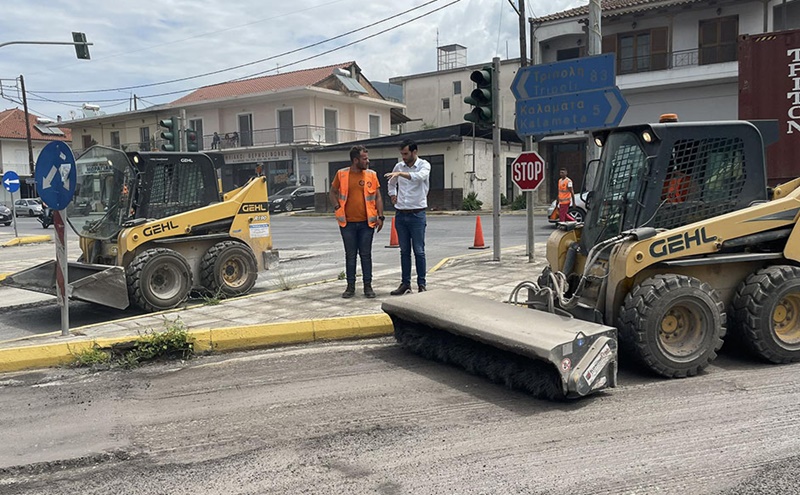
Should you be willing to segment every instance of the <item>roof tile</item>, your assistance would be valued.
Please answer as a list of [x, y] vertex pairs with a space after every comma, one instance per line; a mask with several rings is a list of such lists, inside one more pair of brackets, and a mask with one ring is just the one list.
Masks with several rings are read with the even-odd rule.
[[[601, 8], [604, 16], [613, 15], [616, 11], [626, 9], [632, 9], [635, 11], [640, 11], [654, 9], [659, 7], [675, 5], [680, 5], [700, 2], [701, 0], [601, 0]], [[576, 17], [580, 17], [588, 15], [588, 5], [579, 7], [547, 15], [534, 19], [538, 22], [546, 22]]]
[[[0, 112], [0, 139], [26, 139], [25, 122], [25, 114], [23, 110], [15, 108]], [[35, 126], [37, 122], [37, 116], [29, 113], [29, 121], [32, 140], [41, 141], [62, 141], [71, 142], [71, 130], [63, 127], [64, 136], [42, 134]]]
[[203, 101], [233, 98], [241, 96], [295, 88], [307, 87], [317, 85], [331, 76], [335, 68], [349, 69], [355, 62], [332, 65], [243, 80], [227, 82], [200, 88], [179, 99], [172, 102], [169, 106], [174, 106]]

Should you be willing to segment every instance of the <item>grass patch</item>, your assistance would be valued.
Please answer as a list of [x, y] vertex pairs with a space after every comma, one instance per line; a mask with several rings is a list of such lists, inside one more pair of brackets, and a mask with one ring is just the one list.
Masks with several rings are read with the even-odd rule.
[[203, 300], [203, 304], [211, 306], [216, 305], [220, 305], [221, 301], [227, 298], [223, 291], [221, 287], [213, 293], [207, 291], [200, 295]]
[[165, 317], [165, 331], [161, 332], [150, 330], [141, 335], [137, 340], [114, 345], [107, 349], [96, 346], [73, 354], [73, 360], [70, 364], [74, 367], [88, 367], [98, 369], [108, 369], [117, 367], [129, 370], [146, 362], [165, 360], [184, 360], [190, 358], [194, 353], [194, 344], [193, 339], [188, 333], [183, 322], [178, 318], [169, 322]]
[[78, 352], [72, 352], [73, 360], [70, 364], [74, 367], [87, 368], [104, 368], [108, 366], [111, 360], [110, 353], [100, 348], [96, 345]]

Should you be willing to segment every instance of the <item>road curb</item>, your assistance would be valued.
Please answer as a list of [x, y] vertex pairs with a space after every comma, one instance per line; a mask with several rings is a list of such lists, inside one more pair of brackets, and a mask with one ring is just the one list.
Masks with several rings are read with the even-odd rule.
[[0, 245], [0, 247], [8, 247], [25, 244], [37, 243], [44, 242], [48, 242], [52, 241], [52, 236], [48, 235], [39, 235], [35, 236], [17, 237], [9, 240]]
[[[382, 314], [342, 317], [317, 320], [307, 320], [212, 329], [197, 329], [186, 332], [194, 339], [194, 352], [224, 352], [320, 341], [377, 337], [391, 335], [394, 329], [388, 315]], [[72, 361], [74, 355], [92, 347], [108, 348], [115, 344], [136, 342], [141, 335], [98, 339], [67, 337], [73, 340], [51, 344], [27, 346], [0, 350], [0, 372], [7, 372], [64, 365]]]

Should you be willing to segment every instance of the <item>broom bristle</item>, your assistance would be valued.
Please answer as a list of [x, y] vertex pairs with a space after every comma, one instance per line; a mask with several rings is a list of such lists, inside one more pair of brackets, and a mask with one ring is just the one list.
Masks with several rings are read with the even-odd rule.
[[537, 398], [555, 401], [565, 401], [561, 378], [554, 366], [534, 358], [529, 358], [435, 328], [393, 317], [394, 335], [400, 345], [425, 358], [460, 367], [472, 374], [484, 377], [495, 383], [502, 384], [509, 388], [523, 391]]

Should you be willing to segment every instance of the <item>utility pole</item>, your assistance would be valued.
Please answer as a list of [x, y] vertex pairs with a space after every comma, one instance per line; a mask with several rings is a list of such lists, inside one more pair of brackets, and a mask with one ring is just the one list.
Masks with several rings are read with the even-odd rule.
[[[529, 262], [534, 262], [535, 230], [535, 220], [534, 215], [535, 191], [525, 191], [527, 224], [526, 227], [526, 252]], [[526, 34], [526, 13], [524, 0], [518, 0], [519, 29], [520, 45], [520, 70], [524, 70], [528, 65]], [[523, 145], [523, 151], [527, 151], [534, 150], [533, 136], [526, 136]], [[534, 59], [533, 49], [530, 57]]]
[[[588, 53], [589, 56], [596, 55], [600, 55], [602, 51], [601, 17], [602, 13], [600, 0], [589, 0], [589, 9], [587, 37], [588, 37], [587, 43]], [[586, 148], [586, 152], [587, 162], [599, 158], [600, 151], [594, 142], [591, 133], [587, 133]]]
[[26, 136], [29, 160], [29, 168], [30, 176], [34, 177], [34, 164], [32, 146], [32, 141], [30, 129], [29, 115], [24, 79], [23, 75], [20, 75], [20, 82], [22, 94], [24, 113], [25, 118]]

